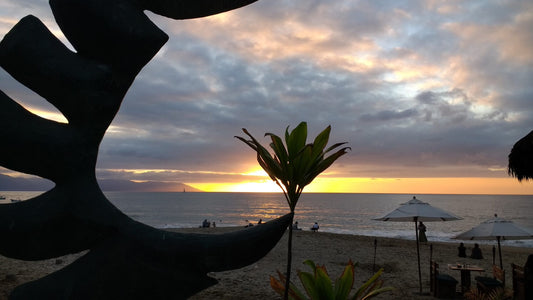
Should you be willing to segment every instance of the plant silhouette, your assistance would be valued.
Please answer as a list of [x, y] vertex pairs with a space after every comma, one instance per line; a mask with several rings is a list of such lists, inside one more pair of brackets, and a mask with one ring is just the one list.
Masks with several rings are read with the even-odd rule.
[[169, 37], [153, 24], [144, 13], [144, 9], [175, 19], [197, 18], [227, 11], [255, 2], [255, 0], [186, 0], [180, 1], [154, 0], [149, 1], [119, 0], [51, 0], [50, 5], [58, 25], [77, 52], [71, 51], [47, 29], [39, 19], [30, 15], [20, 20], [4, 37], [0, 44], [0, 66], [16, 79], [55, 106], [69, 120], [66, 124], [48, 120], [31, 113], [4, 93], [0, 91], [0, 118], [4, 121], [0, 131], [0, 140], [8, 146], [0, 148], [0, 165], [16, 171], [35, 175], [54, 181], [54, 188], [30, 200], [0, 206], [0, 255], [23, 260], [41, 260], [89, 249], [89, 252], [67, 267], [41, 279], [18, 286], [11, 294], [12, 299], [184, 299], [217, 282], [207, 272], [240, 268], [261, 258], [275, 245], [292, 219], [291, 214], [252, 229], [222, 235], [182, 234], [159, 230], [133, 220], [112, 205], [99, 188], [95, 173], [100, 142], [120, 107], [124, 96], [137, 75], [167, 41]]
[[[275, 183], [282, 189], [292, 214], [294, 214], [296, 206], [304, 187], [311, 183], [318, 175], [328, 168], [340, 157], [347, 153], [348, 147], [344, 147], [339, 149], [327, 157], [326, 154], [347, 143], [337, 143], [326, 149], [328, 143], [331, 130], [331, 126], [326, 127], [314, 140], [313, 143], [307, 143], [307, 122], [301, 122], [297, 127], [290, 132], [288, 126], [285, 132], [285, 145], [279, 136], [271, 133], [266, 133], [265, 136], [269, 136], [271, 140], [270, 146], [274, 152], [274, 156], [263, 146], [245, 129], [242, 131], [251, 139], [248, 140], [242, 137], [235, 136], [240, 140], [256, 151], [258, 163]], [[288, 295], [291, 272], [292, 256], [292, 244], [293, 226], [289, 227], [286, 285], [284, 299], [288, 299]]]

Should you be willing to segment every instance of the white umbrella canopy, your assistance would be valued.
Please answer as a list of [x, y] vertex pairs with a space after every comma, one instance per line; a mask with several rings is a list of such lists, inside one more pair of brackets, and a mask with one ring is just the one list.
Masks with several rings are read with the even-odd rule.
[[375, 218], [374, 220], [403, 222], [414, 221], [430, 222], [433, 221], [449, 221], [458, 220], [463, 219], [451, 213], [445, 211], [439, 208], [432, 206], [428, 203], [421, 201], [414, 196], [413, 195], [413, 199], [405, 203], [402, 203], [400, 207], [389, 213], [379, 218]]
[[499, 253], [500, 267], [503, 268], [501, 250], [500, 240], [510, 240], [529, 239], [533, 239], [533, 230], [528, 229], [520, 226], [511, 221], [500, 218], [495, 214], [494, 218], [483, 222], [477, 226], [465, 232], [458, 235], [453, 239], [466, 240], [497, 240]]
[[401, 222], [415, 222], [415, 230], [417, 251], [419, 280], [420, 293], [422, 293], [422, 285], [420, 263], [419, 237], [418, 232], [418, 222], [447, 221], [460, 220], [461, 218], [453, 214], [436, 207], [432, 206], [428, 203], [421, 201], [414, 196], [410, 201], [401, 204], [398, 208], [387, 214], [381, 217], [372, 219], [375, 220]]

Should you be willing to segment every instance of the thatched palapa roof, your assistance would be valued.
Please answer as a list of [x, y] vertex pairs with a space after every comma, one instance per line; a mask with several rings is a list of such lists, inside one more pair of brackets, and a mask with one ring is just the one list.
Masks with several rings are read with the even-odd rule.
[[533, 180], [533, 130], [530, 133], [515, 143], [508, 157], [509, 158], [508, 167], [508, 174], [511, 176], [516, 177], [519, 181], [526, 180]]

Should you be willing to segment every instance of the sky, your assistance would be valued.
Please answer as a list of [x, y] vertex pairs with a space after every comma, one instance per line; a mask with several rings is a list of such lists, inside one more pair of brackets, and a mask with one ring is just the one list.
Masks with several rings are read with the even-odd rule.
[[[507, 175], [507, 158], [513, 144], [533, 129], [533, 2], [517, 0], [414, 1], [294, 0], [261, 0], [243, 8], [206, 18], [178, 21], [146, 13], [171, 39], [137, 77], [101, 144], [97, 167], [98, 179], [124, 179], [142, 182], [184, 183], [204, 191], [280, 191], [262, 171], [252, 150], [233, 136], [243, 135], [241, 128], [246, 128], [266, 146], [270, 142], [262, 137], [267, 131], [280, 135], [304, 121], [308, 123], [310, 139], [329, 125], [333, 126], [329, 144], [346, 141], [352, 149], [304, 190], [309, 192], [517, 194], [533, 194], [533, 182], [519, 182]], [[0, 0], [0, 39], [24, 16], [32, 14], [42, 20], [53, 33], [70, 46], [55, 23], [47, 1], [25, 0]], [[55, 120], [62, 120], [54, 107], [0, 70], [0, 89], [31, 111]], [[0, 174], [15, 176], [24, 175], [0, 167]]]

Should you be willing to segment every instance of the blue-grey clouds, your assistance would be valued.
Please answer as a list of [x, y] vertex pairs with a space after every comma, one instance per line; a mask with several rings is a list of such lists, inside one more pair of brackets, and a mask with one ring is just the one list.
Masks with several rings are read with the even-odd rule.
[[[321, 1], [263, 0], [230, 13], [195, 20], [177, 21], [147, 14], [170, 36], [170, 40], [137, 77], [102, 144], [98, 164], [100, 176], [129, 178], [137, 180], [171, 180], [185, 182], [239, 180], [255, 161], [255, 155], [243, 144], [233, 138], [244, 126], [257, 137], [266, 132], [282, 134], [287, 126], [295, 127], [300, 121], [307, 121], [312, 136], [331, 123], [333, 142], [347, 141], [353, 150], [330, 170], [337, 176], [354, 177], [391, 177], [460, 176], [504, 177], [507, 155], [513, 143], [533, 129], [532, 111], [533, 81], [533, 4], [527, 1]], [[22, 11], [43, 18], [47, 25], [55, 28], [45, 1], [0, 1], [2, 35], [10, 28], [13, 15]], [[5, 73], [0, 73], [2, 91], [30, 106], [50, 110], [36, 95], [28, 96]], [[157, 170], [143, 173], [124, 171], [134, 169]]]

